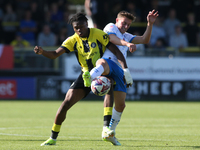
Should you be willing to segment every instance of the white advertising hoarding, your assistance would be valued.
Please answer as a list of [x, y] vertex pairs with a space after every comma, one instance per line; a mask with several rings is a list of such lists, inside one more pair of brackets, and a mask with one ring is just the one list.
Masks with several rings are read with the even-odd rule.
[[[162, 57], [158, 58], [158, 57], [154, 58], [150, 58], [142, 57], [138, 58], [134, 57], [128, 57], [127, 59], [127, 63], [133, 79], [138, 80], [200, 80], [200, 58], [173, 58], [171, 59]], [[65, 60], [65, 77], [68, 79], [76, 79], [79, 75], [81, 71], [81, 70], [80, 66], [75, 56], [70, 56], [72, 57], [66, 57]]]
[[71, 80], [78, 79], [76, 78], [80, 75], [81, 69], [81, 68], [76, 57], [74, 56], [69, 56], [71, 57], [66, 57], [64, 61], [65, 66], [64, 77], [66, 77], [68, 79], [73, 79]]
[[154, 80], [199, 80], [200, 78], [200, 58], [171, 58], [173, 59], [165, 58], [136, 58], [134, 57], [130, 58], [130, 56], [127, 60], [127, 63], [133, 79], [137, 79]]

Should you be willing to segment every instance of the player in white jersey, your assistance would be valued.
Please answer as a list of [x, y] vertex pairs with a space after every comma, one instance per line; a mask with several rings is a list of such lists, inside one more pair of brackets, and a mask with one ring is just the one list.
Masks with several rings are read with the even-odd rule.
[[[150, 40], [152, 28], [153, 24], [158, 16], [158, 12], [154, 10], [151, 11], [150, 10], [147, 16], [147, 26], [146, 30], [142, 36], [136, 36], [126, 32], [128, 30], [135, 18], [132, 14], [125, 11], [123, 11], [119, 12], [116, 19], [116, 23], [110, 23], [104, 28], [104, 32], [105, 32], [109, 35], [110, 39], [110, 41], [116, 45], [122, 53], [126, 59], [127, 55], [127, 51], [133, 52], [137, 49], [135, 44], [147, 44]], [[121, 145], [117, 140], [115, 137], [111, 137], [108, 135], [106, 135], [106, 131], [104, 131], [104, 128], [105, 129], [109, 126], [110, 129], [115, 131], [116, 127], [119, 122], [121, 118], [122, 113], [125, 107], [125, 104], [126, 92], [114, 89], [114, 97], [115, 107], [113, 107], [112, 100], [112, 95], [106, 95], [104, 101], [104, 124], [102, 135], [103, 140], [111, 142], [114, 145]], [[110, 59], [120, 66], [120, 65], [115, 55], [113, 55], [111, 51], [108, 50], [104, 53], [103, 58], [107, 58]], [[133, 83], [133, 81], [129, 83], [127, 87]], [[124, 70], [124, 74], [126, 75], [126, 70]]]
[[[105, 32], [109, 35], [113, 34], [118, 37], [118, 38], [123, 40], [127, 42], [131, 42], [136, 36], [126, 32], [123, 35], [120, 31], [117, 26], [113, 23], [109, 23], [104, 29], [104, 33]], [[104, 53], [103, 57], [105, 58], [109, 58], [113, 61], [120, 66], [120, 65], [116, 57], [110, 50], [108, 50]], [[120, 45], [116, 45], [122, 53], [126, 59], [127, 55], [127, 51], [129, 51], [129, 47], [127, 46]], [[135, 46], [134, 48], [135, 45], [134, 44], [130, 45], [132, 46], [132, 49], [136, 50]]]

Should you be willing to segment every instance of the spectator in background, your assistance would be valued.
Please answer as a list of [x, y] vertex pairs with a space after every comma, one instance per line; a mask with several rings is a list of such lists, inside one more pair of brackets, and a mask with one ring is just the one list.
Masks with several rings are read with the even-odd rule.
[[3, 17], [2, 23], [3, 27], [3, 36], [4, 34], [3, 39], [5, 44], [10, 44], [11, 41], [14, 40], [16, 31], [17, 29], [18, 21], [16, 13], [13, 10], [13, 9], [12, 5], [8, 3], [7, 5], [6, 3], [5, 11], [6, 11]]
[[85, 4], [84, 4], [87, 16], [91, 17], [92, 20], [95, 28], [103, 29], [106, 24], [107, 24], [108, 20], [108, 18], [107, 18], [109, 14], [108, 11], [109, 7], [108, 9], [108, 1], [106, 0], [85, 0]]
[[109, 18], [111, 19], [108, 19], [112, 22], [115, 22], [117, 14], [122, 10], [123, 10], [122, 0], [116, 0], [116, 2], [109, 4], [111, 5], [110, 9], [111, 8], [109, 11]]
[[37, 24], [39, 24], [39, 22], [40, 22], [44, 19], [44, 15], [42, 14], [44, 14], [44, 10], [39, 8], [38, 3], [36, 1], [32, 1], [30, 5], [30, 9], [32, 16], [32, 20], [36, 21]]
[[[57, 44], [55, 45], [61, 45], [66, 38], [67, 37], [69, 36], [68, 31], [66, 27], [62, 27], [62, 29], [61, 27], [59, 33], [57, 37], [58, 37], [57, 40]], [[71, 35], [70, 34], [70, 36], [71, 36]]]
[[153, 48], [159, 51], [165, 51], [166, 49], [165, 42], [163, 38], [158, 38], [152, 48]]
[[[149, 0], [151, 1], [146, 1], [145, 4], [146, 4], [146, 8], [144, 10], [145, 13], [143, 14], [146, 15], [147, 14], [149, 10], [153, 10], [154, 9], [159, 12], [159, 17], [162, 22], [164, 20], [164, 16], [166, 13], [167, 12], [165, 8], [167, 7], [163, 8], [160, 4], [159, 6], [159, 0]], [[146, 18], [146, 16], [143, 16], [144, 21]]]
[[58, 5], [55, 1], [55, 3], [52, 3], [50, 7], [51, 13], [51, 20], [55, 23], [60, 22], [58, 21], [62, 21], [63, 17], [63, 12], [62, 11], [58, 9]]
[[172, 47], [180, 49], [187, 47], [188, 47], [188, 41], [186, 36], [182, 31], [182, 27], [180, 25], [176, 25], [175, 28], [175, 33], [170, 36], [169, 42], [169, 46]]
[[165, 42], [163, 38], [158, 38], [156, 42], [152, 48], [153, 48], [153, 51], [155, 51], [157, 56], [166, 56], [166, 49]]
[[176, 15], [178, 19], [182, 22], [183, 22], [188, 19], [186, 17], [187, 15], [187, 13], [193, 11], [194, 9], [194, 0], [171, 0], [171, 3], [170, 8], [172, 8], [176, 10]]
[[18, 18], [20, 19], [18, 20], [22, 20], [24, 18], [24, 14], [27, 13], [24, 11], [29, 10], [30, 10], [30, 8], [31, 2], [34, 0], [8, 0], [6, 1], [14, 2], [15, 9], [17, 13]]
[[51, 19], [51, 12], [48, 10], [47, 10], [44, 15], [44, 19], [39, 25], [41, 30], [39, 31], [41, 31], [44, 25], [48, 24], [50, 27], [52, 31], [53, 32], [57, 30], [56, 28], [58, 28], [58, 25], [57, 27]]
[[62, 27], [66, 28], [67, 32], [67, 35], [64, 35], [68, 37], [69, 36], [73, 35], [74, 33], [73, 27], [68, 23], [69, 18], [70, 14], [68, 12], [64, 12], [64, 16], [63, 14], [64, 17], [62, 21], [61, 20], [58, 27], [59, 29], [59, 33], [57, 34], [60, 34], [60, 29], [64, 28]]
[[20, 33], [23, 39], [27, 40], [31, 45], [31, 46], [35, 45], [35, 37], [36, 39], [35, 35], [37, 30], [36, 22], [30, 18], [32, 17], [31, 14], [30, 10], [27, 10], [24, 15], [24, 19], [20, 21]]
[[59, 22], [63, 21], [63, 11], [59, 10], [58, 8], [58, 4], [54, 2], [54, 4], [53, 2], [50, 6], [50, 10], [51, 20], [55, 27], [56, 28], [52, 28], [52, 31], [57, 34], [59, 32], [58, 25], [59, 27]]
[[162, 23], [159, 17], [158, 17], [153, 25], [151, 37], [150, 41], [149, 45], [150, 43], [150, 47], [153, 47], [158, 39], [161, 38], [164, 40], [166, 39], [166, 35], [163, 25], [162, 27]]
[[65, 11], [67, 10], [69, 4], [67, 0], [57, 0], [58, 9], [64, 12]]
[[187, 20], [185, 28], [184, 26], [184, 31], [186, 35], [188, 40], [189, 46], [197, 46], [197, 37], [199, 30], [197, 23], [195, 21], [195, 14], [193, 13], [188, 13], [187, 16]]
[[56, 36], [53, 32], [52, 33], [50, 28], [49, 25], [44, 25], [43, 28], [42, 32], [39, 33], [37, 41], [38, 45], [43, 46], [55, 46], [56, 44], [56, 39], [57, 41]]
[[179, 24], [180, 24], [180, 22], [176, 17], [176, 10], [174, 9], [170, 9], [168, 13], [168, 17], [164, 22], [163, 26], [164, 28], [166, 33], [167, 41], [168, 43], [169, 37], [170, 36], [173, 34], [174, 34], [175, 30], [175, 26]]
[[126, 2], [126, 6], [125, 10], [128, 12], [129, 12], [135, 16], [136, 16], [136, 18], [135, 22], [141, 22], [141, 10], [137, 7], [135, 2], [130, 0]]
[[18, 33], [15, 38], [10, 44], [11, 45], [15, 47], [19, 47], [22, 48], [30, 46], [30, 43], [27, 41], [23, 39], [22, 38]]

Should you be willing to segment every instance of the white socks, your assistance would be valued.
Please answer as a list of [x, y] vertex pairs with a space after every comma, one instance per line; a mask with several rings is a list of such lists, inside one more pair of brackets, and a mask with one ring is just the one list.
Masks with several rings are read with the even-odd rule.
[[101, 65], [99, 65], [95, 67], [90, 71], [91, 80], [92, 80], [98, 76], [102, 76], [101, 75], [104, 71], [104, 67]]
[[121, 118], [122, 112], [117, 112], [113, 106], [112, 116], [109, 126], [110, 129], [115, 131], [116, 128]]

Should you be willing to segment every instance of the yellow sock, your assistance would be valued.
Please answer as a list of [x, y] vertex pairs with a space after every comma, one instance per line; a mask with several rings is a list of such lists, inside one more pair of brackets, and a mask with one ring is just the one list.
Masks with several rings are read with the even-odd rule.
[[104, 107], [104, 116], [111, 115], [112, 115], [112, 109], [114, 108], [110, 107]]
[[60, 132], [61, 125], [58, 125], [54, 123], [53, 128], [52, 126], [52, 131], [56, 132]]
[[109, 126], [110, 121], [112, 116], [112, 107], [104, 107], [104, 127]]

